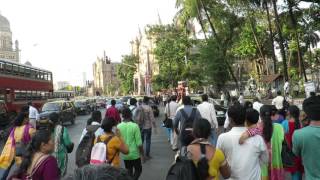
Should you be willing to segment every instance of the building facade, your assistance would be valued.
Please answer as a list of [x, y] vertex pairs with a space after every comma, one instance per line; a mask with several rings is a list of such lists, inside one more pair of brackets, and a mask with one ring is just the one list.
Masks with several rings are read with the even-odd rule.
[[155, 38], [149, 36], [145, 33], [142, 34], [140, 30], [139, 34], [134, 41], [131, 41], [132, 49], [132, 54], [137, 56], [139, 60], [138, 61], [136, 74], [135, 72], [134, 77], [134, 94], [139, 95], [151, 95], [152, 91], [152, 84], [151, 80], [153, 76], [159, 74], [159, 66], [154, 54], [153, 51], [155, 47]]
[[70, 85], [72, 85], [67, 81], [59, 81], [55, 84], [57, 85], [55, 89], [57, 90], [61, 90], [69, 86]]
[[111, 61], [108, 57], [104, 55], [104, 57], [100, 58], [98, 56], [96, 61], [93, 65], [93, 69], [94, 85], [95, 91], [101, 94], [106, 94], [111, 95], [112, 93], [116, 93], [119, 88], [120, 83], [117, 77], [116, 68], [119, 63], [115, 63]]
[[19, 47], [19, 43], [16, 39], [15, 43], [15, 47], [13, 50], [12, 34], [9, 21], [5, 17], [0, 14], [0, 57], [1, 59], [13, 61], [18, 62], [20, 61], [19, 52], [20, 52]]

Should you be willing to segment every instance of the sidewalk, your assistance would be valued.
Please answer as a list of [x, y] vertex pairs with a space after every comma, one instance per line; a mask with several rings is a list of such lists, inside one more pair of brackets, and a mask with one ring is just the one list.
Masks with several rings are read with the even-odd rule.
[[152, 156], [152, 159], [143, 164], [143, 169], [142, 174], [139, 179], [140, 180], [164, 180], [169, 169], [173, 162], [174, 158], [174, 153], [171, 149], [170, 144], [167, 140], [166, 131], [166, 129], [161, 126], [163, 118], [164, 118], [163, 112], [163, 108], [161, 107], [159, 108], [160, 112], [160, 116], [156, 119], [157, 121], [157, 129], [158, 133], [156, 135], [153, 131], [151, 143], [151, 151], [150, 155]]

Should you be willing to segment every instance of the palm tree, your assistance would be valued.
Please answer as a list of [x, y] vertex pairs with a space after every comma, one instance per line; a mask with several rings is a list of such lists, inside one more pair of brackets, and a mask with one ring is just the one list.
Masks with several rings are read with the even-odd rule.
[[284, 45], [284, 41], [281, 28], [280, 25], [281, 25], [279, 16], [277, 8], [277, 0], [272, 0], [272, 2], [275, 18], [275, 23], [277, 31], [279, 38], [279, 42], [280, 50], [282, 58], [283, 70], [283, 74], [286, 81], [289, 79], [288, 76], [288, 72], [287, 61], [285, 49]]
[[289, 15], [291, 22], [292, 27], [294, 31], [294, 37], [297, 44], [297, 50], [299, 66], [299, 70], [300, 76], [303, 74], [305, 81], [306, 82], [307, 82], [307, 78], [305, 70], [304, 61], [302, 55], [301, 49], [300, 46], [299, 35], [297, 29], [297, 22], [295, 16], [293, 12], [293, 7], [295, 6], [295, 2], [292, 0], [287, 0], [288, 7], [289, 11]]
[[274, 49], [274, 38], [272, 29], [272, 25], [270, 16], [268, 4], [269, 2], [267, 0], [263, 0], [263, 7], [265, 10], [267, 14], [268, 25], [269, 33], [269, 39], [271, 44], [272, 56], [273, 63], [274, 69], [274, 74], [278, 73], [277, 72], [277, 61]]

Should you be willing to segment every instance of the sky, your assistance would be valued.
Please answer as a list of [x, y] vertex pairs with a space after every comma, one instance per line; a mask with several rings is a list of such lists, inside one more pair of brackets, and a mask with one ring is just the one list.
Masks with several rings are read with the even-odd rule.
[[13, 37], [13, 42], [18, 39], [21, 51], [21, 64], [30, 61], [33, 66], [52, 71], [53, 73], [54, 82], [61, 81], [68, 81], [73, 85], [83, 85], [83, 74], [85, 71], [87, 80], [93, 80], [92, 69], [92, 65], [98, 56], [102, 57], [105, 50], [106, 55], [110, 57], [112, 61], [119, 62], [122, 55], [130, 53], [130, 41], [136, 37], [139, 31], [139, 27], [143, 30], [146, 24], [154, 24], [158, 22], [158, 12], [160, 16], [162, 23], [171, 23], [176, 12], [175, 5], [175, 0], [73, 0], [0, 0], [0, 13], [9, 20]]

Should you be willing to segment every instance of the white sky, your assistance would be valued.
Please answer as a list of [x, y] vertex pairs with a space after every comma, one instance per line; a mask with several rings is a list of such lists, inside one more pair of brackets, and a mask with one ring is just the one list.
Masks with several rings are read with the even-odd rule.
[[175, 5], [175, 0], [73, 0], [0, 0], [0, 13], [10, 21], [11, 30], [13, 34], [13, 41], [19, 40], [21, 52], [21, 62], [30, 61], [34, 66], [52, 71], [54, 76], [54, 81], [69, 81], [74, 85], [82, 85], [83, 77], [83, 72], [86, 72], [87, 79], [92, 79], [92, 65], [98, 56], [102, 57], [104, 49], [109, 57], [114, 61], [120, 61], [122, 55], [130, 53], [130, 42], [138, 33], [138, 25], [143, 29], [146, 24], [158, 22], [158, 11], [163, 23], [171, 23], [176, 12]]

